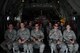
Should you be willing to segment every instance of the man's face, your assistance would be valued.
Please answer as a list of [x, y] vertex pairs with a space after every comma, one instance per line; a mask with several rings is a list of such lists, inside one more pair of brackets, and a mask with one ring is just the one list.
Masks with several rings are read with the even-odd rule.
[[35, 29], [39, 29], [39, 25], [37, 23], [35, 26]]
[[49, 23], [49, 27], [50, 26], [53, 24]]
[[30, 22], [29, 25], [30, 27], [32, 24], [32, 22]]
[[65, 23], [61, 23], [61, 26], [65, 25], [63, 24]]
[[55, 24], [54, 27], [54, 29], [58, 29], [58, 24]]
[[13, 29], [13, 25], [11, 24], [9, 24], [8, 28], [11, 29]]
[[22, 28], [24, 28], [25, 24], [24, 26], [24, 23], [21, 23], [20, 26]]
[[70, 29], [71, 28], [69, 24], [68, 26], [67, 24], [66, 29]]

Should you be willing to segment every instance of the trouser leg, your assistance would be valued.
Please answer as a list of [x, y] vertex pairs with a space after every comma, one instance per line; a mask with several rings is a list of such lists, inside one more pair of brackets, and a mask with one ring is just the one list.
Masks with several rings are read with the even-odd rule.
[[13, 43], [13, 53], [20, 53], [19, 48], [17, 43]]
[[23, 45], [24, 51], [25, 53], [29, 53], [28, 46], [29, 45], [25, 44]]
[[7, 50], [7, 48], [8, 50], [7, 45], [5, 41], [3, 42], [2, 42], [0, 46], [4, 49], [2, 50]]
[[68, 53], [68, 49], [66, 45], [64, 44], [63, 44], [59, 47], [61, 47], [60, 52], [61, 53]]
[[50, 44], [51, 52], [52, 53], [53, 53], [53, 51], [56, 53], [57, 53], [56, 45], [53, 43]]
[[2, 50], [4, 50], [8, 53], [10, 53], [10, 49], [9, 49], [7, 44], [5, 40], [4, 42], [2, 42], [0, 46], [4, 49]]
[[68, 48], [70, 53], [73, 53], [73, 44], [68, 44]]
[[32, 44], [29, 44], [28, 47], [29, 52], [32, 53], [33, 53], [33, 48]]
[[73, 48], [74, 46], [73, 50], [74, 48], [73, 53], [79, 52], [78, 51], [79, 45], [77, 43], [75, 44], [74, 44]]
[[43, 53], [45, 46], [46, 45], [42, 44], [40, 46], [40, 53]]

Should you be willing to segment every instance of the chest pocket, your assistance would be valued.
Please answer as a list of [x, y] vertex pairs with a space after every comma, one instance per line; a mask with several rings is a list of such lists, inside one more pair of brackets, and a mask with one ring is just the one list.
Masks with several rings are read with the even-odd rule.
[[9, 39], [12, 39], [14, 35], [14, 32], [8, 32], [7, 36], [8, 36]]
[[25, 31], [21, 31], [20, 33], [19, 31], [19, 34], [21, 38], [25, 38], [27, 36]]
[[59, 39], [59, 33], [58, 32], [54, 32], [51, 37], [54, 39]]
[[67, 36], [69, 38], [67, 39], [72, 39], [73, 36], [72, 35], [70, 31]]
[[34, 32], [35, 35], [38, 39], [41, 35], [40, 31], [39, 30], [38, 32]]

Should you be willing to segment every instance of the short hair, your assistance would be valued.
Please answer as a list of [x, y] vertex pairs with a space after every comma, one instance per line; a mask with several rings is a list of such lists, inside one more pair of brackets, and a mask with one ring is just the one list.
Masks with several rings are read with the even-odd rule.
[[40, 25], [37, 21], [34, 26], [35, 26], [37, 23], [39, 27]]
[[8, 23], [7, 26], [12, 25], [13, 27], [13, 23]]
[[58, 23], [56, 23], [55, 22], [53, 26], [57, 26], [55, 24], [57, 24], [58, 27]]
[[68, 24], [71, 28], [71, 24], [70, 23], [66, 23], [65, 28]]

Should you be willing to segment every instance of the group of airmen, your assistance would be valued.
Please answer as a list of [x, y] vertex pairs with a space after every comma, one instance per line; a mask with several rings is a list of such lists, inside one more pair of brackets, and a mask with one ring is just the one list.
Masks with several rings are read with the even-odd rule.
[[[27, 53], [33, 53], [33, 48], [39, 48], [39, 52], [42, 53], [44, 52], [45, 46], [44, 41], [43, 43], [44, 36], [44, 32], [40, 29], [40, 25], [37, 23], [35, 23], [34, 27], [31, 31], [27, 28], [26, 28], [24, 23], [22, 21], [20, 24], [20, 28], [16, 31], [13, 26], [13, 24], [8, 24], [8, 29], [6, 31], [4, 36], [5, 40], [5, 41], [2, 42], [1, 45], [2, 48], [8, 52], [6, 53], [11, 53], [12, 50], [12, 53], [22, 53], [20, 52]], [[72, 29], [71, 31], [71, 27], [68, 23], [66, 26], [66, 28], [63, 32], [63, 35], [60, 29], [59, 31], [59, 26], [56, 22], [52, 27], [53, 28], [47, 31], [48, 34], [49, 32], [48, 38], [49, 44], [51, 51], [51, 53], [77, 53], [79, 46], [76, 40], [76, 36], [74, 32], [73, 31]]]

